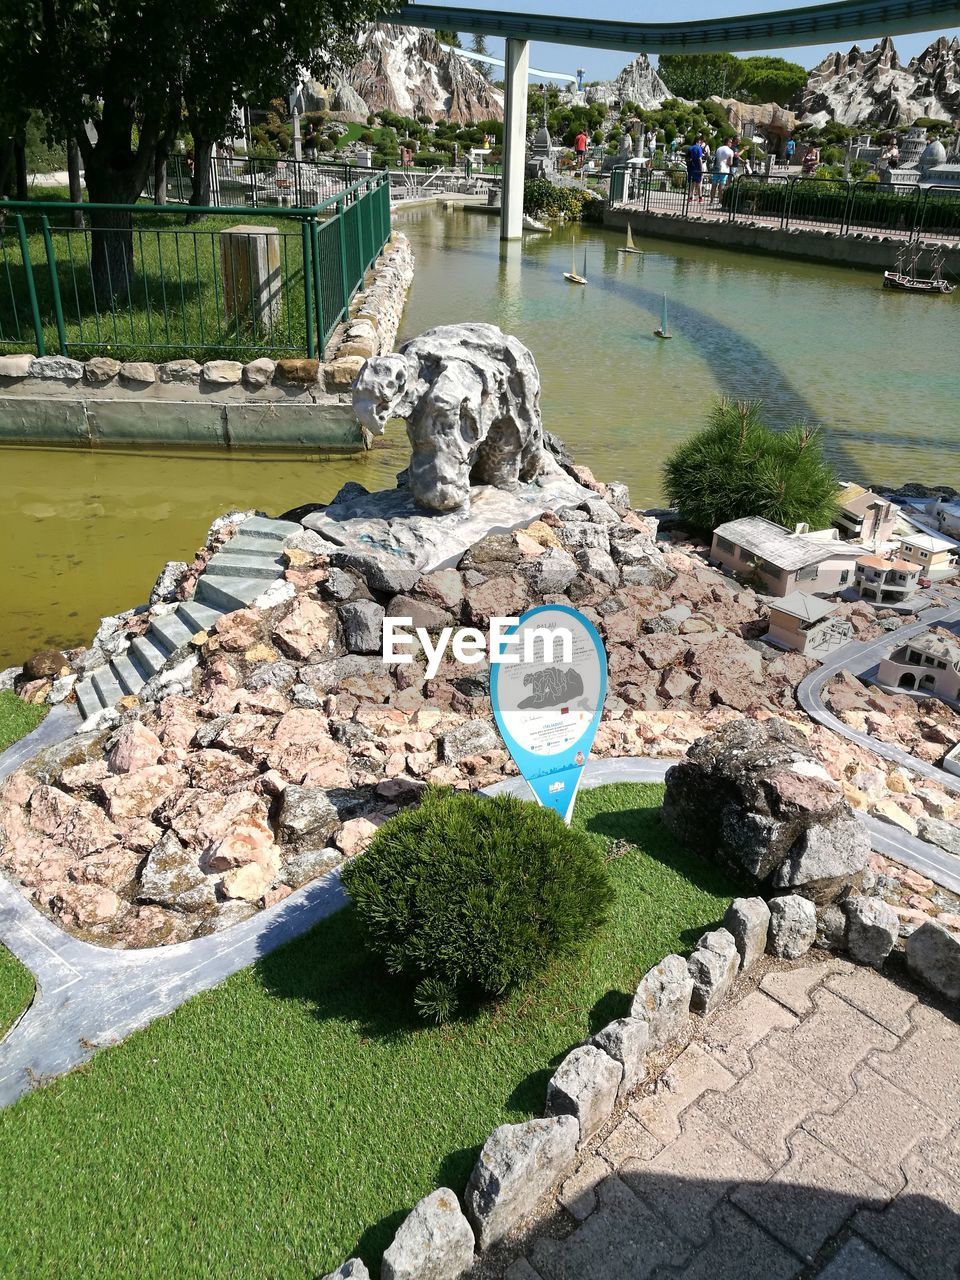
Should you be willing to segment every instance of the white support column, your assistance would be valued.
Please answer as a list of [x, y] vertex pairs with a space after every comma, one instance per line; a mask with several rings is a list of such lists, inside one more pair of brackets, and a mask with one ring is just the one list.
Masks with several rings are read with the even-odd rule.
[[522, 235], [523, 195], [526, 138], [529, 61], [529, 42], [522, 39], [510, 38], [506, 40], [505, 61], [505, 95], [503, 169], [501, 197], [501, 240], [520, 239]]

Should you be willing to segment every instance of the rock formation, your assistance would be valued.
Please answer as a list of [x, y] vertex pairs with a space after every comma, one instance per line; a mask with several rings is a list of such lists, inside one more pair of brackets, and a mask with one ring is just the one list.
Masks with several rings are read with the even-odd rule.
[[869, 840], [839, 788], [813, 754], [801, 734], [782, 721], [774, 719], [759, 723], [744, 720], [724, 727], [694, 743], [685, 760], [668, 772], [663, 811], [664, 824], [684, 843], [708, 855], [720, 854], [771, 892], [788, 889], [819, 902], [830, 902], [858, 884], [871, 852]]
[[374, 434], [382, 434], [389, 419], [405, 418], [412, 451], [408, 482], [415, 501], [427, 510], [450, 511], [468, 504], [472, 483], [510, 490], [537, 477], [543, 464], [543, 434], [539, 403], [540, 381], [532, 355], [519, 341], [489, 324], [439, 326], [402, 345], [398, 353], [369, 360], [360, 371], [353, 393], [354, 406], [361, 423]]
[[358, 59], [334, 73], [329, 91], [312, 82], [307, 85], [308, 107], [323, 104], [336, 113], [359, 120], [384, 110], [415, 118], [422, 116], [465, 124], [503, 117], [503, 97], [473, 64], [439, 42], [431, 31], [380, 23], [367, 29], [358, 39]]
[[614, 81], [603, 82], [584, 88], [587, 102], [616, 103], [632, 103], [643, 110], [657, 108], [664, 100], [673, 96], [658, 74], [650, 65], [647, 54], [641, 53], [623, 68]]
[[950, 120], [960, 115], [960, 39], [941, 36], [904, 67], [901, 63], [892, 40], [887, 36], [867, 52], [855, 45], [846, 53], [836, 52], [829, 55], [812, 70], [798, 105], [798, 116], [819, 126], [831, 120], [847, 125], [893, 126], [911, 123], [921, 117]]

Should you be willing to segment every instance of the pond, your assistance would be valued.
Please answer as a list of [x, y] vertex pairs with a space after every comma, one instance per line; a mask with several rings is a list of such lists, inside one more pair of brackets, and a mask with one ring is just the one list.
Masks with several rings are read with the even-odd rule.
[[[400, 337], [409, 337], [435, 324], [470, 320], [497, 323], [531, 348], [541, 369], [544, 422], [602, 477], [626, 480], [636, 503], [659, 501], [661, 463], [674, 444], [699, 426], [717, 394], [765, 401], [768, 420], [779, 426], [802, 420], [824, 423], [827, 450], [842, 476], [879, 482], [944, 481], [960, 485], [956, 300], [892, 294], [880, 289], [877, 274], [796, 263], [662, 241], [642, 241], [643, 257], [620, 254], [621, 234], [596, 228], [563, 228], [501, 248], [495, 217], [426, 207], [398, 213], [395, 221], [412, 239], [418, 266]], [[0, 668], [47, 645], [68, 646], [89, 641], [100, 616], [143, 601], [165, 560], [190, 558], [213, 517], [229, 507], [259, 507], [274, 514], [306, 501], [328, 499], [349, 478], [373, 488], [391, 484], [408, 455], [403, 431], [394, 430], [382, 447], [363, 457], [319, 461], [308, 453], [254, 454], [137, 450], [97, 451], [8, 447], [0, 450], [0, 534], [5, 551], [0, 629]], [[584, 289], [563, 281], [576, 241], [578, 265], [586, 248], [589, 283]], [[664, 343], [653, 336], [666, 292], [673, 340]]]

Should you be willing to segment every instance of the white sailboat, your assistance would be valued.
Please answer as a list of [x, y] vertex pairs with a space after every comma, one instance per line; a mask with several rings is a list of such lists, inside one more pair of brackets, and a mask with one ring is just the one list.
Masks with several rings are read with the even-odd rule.
[[583, 285], [587, 285], [586, 268], [587, 259], [586, 254], [586, 248], [584, 248], [583, 265], [583, 269], [582, 274], [578, 274], [576, 268], [575, 241], [572, 246], [572, 252], [571, 271], [563, 273], [565, 279], [572, 283]]
[[628, 222], [626, 229], [626, 244], [618, 250], [618, 252], [642, 255], [643, 251], [635, 246], [632, 236], [632, 231]]
[[668, 326], [667, 303], [667, 294], [663, 293], [661, 324], [659, 328], [654, 331], [655, 336], [662, 339], [669, 339], [673, 336], [669, 331]]

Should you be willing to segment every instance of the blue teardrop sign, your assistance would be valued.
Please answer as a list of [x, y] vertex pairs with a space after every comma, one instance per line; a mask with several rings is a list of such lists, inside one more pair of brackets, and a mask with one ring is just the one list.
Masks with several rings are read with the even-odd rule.
[[506, 634], [511, 638], [508, 652], [519, 657], [516, 663], [492, 662], [490, 680], [493, 715], [509, 752], [540, 804], [556, 810], [569, 824], [584, 765], [590, 753], [601, 716], [606, 691], [607, 669], [605, 650], [597, 630], [583, 614], [567, 606], [544, 605], [525, 612]]

